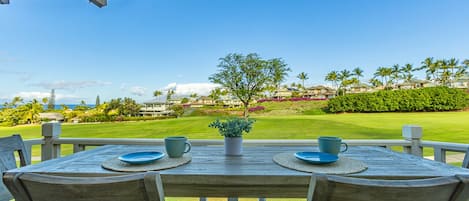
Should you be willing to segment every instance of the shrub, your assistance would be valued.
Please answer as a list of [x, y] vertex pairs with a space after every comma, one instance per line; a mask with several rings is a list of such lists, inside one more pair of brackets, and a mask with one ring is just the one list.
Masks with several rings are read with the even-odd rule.
[[349, 94], [331, 99], [328, 103], [328, 110], [331, 112], [405, 112], [428, 111], [444, 111], [461, 110], [469, 105], [469, 95], [465, 92], [463, 90], [445, 87], [430, 87], [428, 88], [407, 90], [385, 91], [381, 91], [373, 93]]
[[257, 106], [249, 108], [249, 112], [255, 112], [265, 110], [265, 107], [263, 106]]
[[275, 99], [276, 98], [263, 99], [257, 100], [258, 103], [269, 102], [276, 102], [293, 101], [320, 101], [327, 100], [327, 98], [309, 98], [295, 97], [291, 97], [293, 98], [289, 98]]

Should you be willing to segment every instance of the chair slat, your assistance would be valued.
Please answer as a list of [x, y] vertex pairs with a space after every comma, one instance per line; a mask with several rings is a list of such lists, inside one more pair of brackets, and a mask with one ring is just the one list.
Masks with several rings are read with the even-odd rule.
[[[318, 175], [311, 176], [315, 178], [316, 184], [310, 184], [311, 188], [316, 189], [308, 194], [308, 201], [373, 201], [377, 200], [384, 201], [446, 201], [453, 199], [458, 201], [467, 200], [469, 195], [466, 188], [459, 176], [452, 176], [428, 179], [408, 180], [380, 180], [362, 179], [347, 177], [328, 175], [330, 176]], [[318, 178], [326, 178], [325, 180]]]
[[55, 176], [31, 173], [9, 173], [4, 177], [5, 182], [12, 193], [17, 200], [32, 201], [112, 201], [116, 200], [123, 201], [164, 201], [164, 196], [160, 176], [157, 172], [148, 172], [129, 175], [105, 177], [69, 177]]
[[[17, 151], [20, 159], [20, 166], [22, 167], [30, 164], [30, 159], [28, 151], [27, 152], [22, 139], [20, 135], [17, 134], [7, 137], [0, 138], [0, 176], [4, 172], [11, 169], [17, 168], [17, 166], [14, 154]], [[0, 182], [0, 201], [9, 201], [12, 197], [5, 186], [4, 186], [3, 182]]]

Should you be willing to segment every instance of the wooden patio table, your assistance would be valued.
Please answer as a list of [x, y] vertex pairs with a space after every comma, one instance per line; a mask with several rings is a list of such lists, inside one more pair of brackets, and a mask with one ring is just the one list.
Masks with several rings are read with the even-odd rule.
[[[276, 154], [289, 151], [317, 151], [317, 147], [281, 146], [262, 146], [244, 147], [243, 156], [237, 157], [224, 156], [223, 146], [193, 146], [191, 153], [192, 159], [191, 163], [174, 168], [160, 171], [164, 185], [165, 195], [169, 197], [262, 197], [291, 198], [306, 198], [311, 173], [301, 172], [281, 167], [273, 162], [272, 157]], [[367, 164], [368, 169], [363, 172], [345, 175], [351, 177], [397, 179], [408, 179], [425, 178], [463, 174], [469, 175], [469, 170], [452, 166], [439, 162], [420, 158], [412, 155], [395, 152], [380, 147], [364, 146], [354, 146], [341, 155], [354, 159], [360, 160]], [[141, 151], [157, 151], [164, 152], [164, 146], [112, 145], [108, 145], [77, 153], [72, 155], [9, 171], [10, 172], [29, 172], [67, 176], [106, 176], [129, 173], [106, 170], [101, 167], [102, 161], [127, 153]]]

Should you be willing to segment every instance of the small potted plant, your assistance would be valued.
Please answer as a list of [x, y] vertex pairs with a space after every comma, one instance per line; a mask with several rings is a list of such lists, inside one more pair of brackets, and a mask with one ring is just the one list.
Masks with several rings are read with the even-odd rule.
[[213, 122], [209, 124], [209, 127], [214, 128], [218, 128], [219, 134], [225, 137], [225, 154], [232, 156], [238, 156], [242, 155], [242, 138], [243, 132], [249, 133], [251, 131], [254, 120], [250, 119], [238, 118], [232, 118], [225, 121], [221, 121], [218, 119]]

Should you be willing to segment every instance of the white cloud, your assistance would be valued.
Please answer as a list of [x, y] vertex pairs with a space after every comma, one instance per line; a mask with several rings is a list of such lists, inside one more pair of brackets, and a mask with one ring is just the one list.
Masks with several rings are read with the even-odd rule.
[[195, 93], [199, 95], [208, 95], [212, 89], [219, 87], [219, 85], [211, 83], [191, 83], [183, 84], [171, 83], [169, 84], [162, 89], [166, 91], [170, 89], [174, 89], [175, 91], [175, 95], [180, 96], [186, 96]]
[[72, 90], [89, 87], [96, 87], [110, 85], [113, 83], [109, 82], [97, 80], [79, 81], [68, 81], [60, 80], [62, 81], [48, 82], [44, 82], [32, 84], [30, 85], [41, 87], [45, 89], [63, 89]]
[[133, 87], [132, 87], [129, 89], [130, 93], [135, 94], [133, 95], [141, 96], [145, 95], [146, 89], [146, 88], [139, 86], [135, 86]]
[[[13, 95], [11, 98], [18, 96], [26, 100], [30, 100], [35, 99], [39, 100], [43, 98], [49, 98], [50, 96], [50, 92], [20, 92], [18, 93]], [[69, 95], [65, 94], [55, 93], [55, 98], [56, 100], [71, 99], [78, 99], [80, 98], [74, 95]]]
[[140, 86], [130, 86], [126, 83], [122, 83], [120, 87], [121, 91], [128, 92], [134, 95], [140, 96], [144, 96], [146, 94], [147, 88]]

